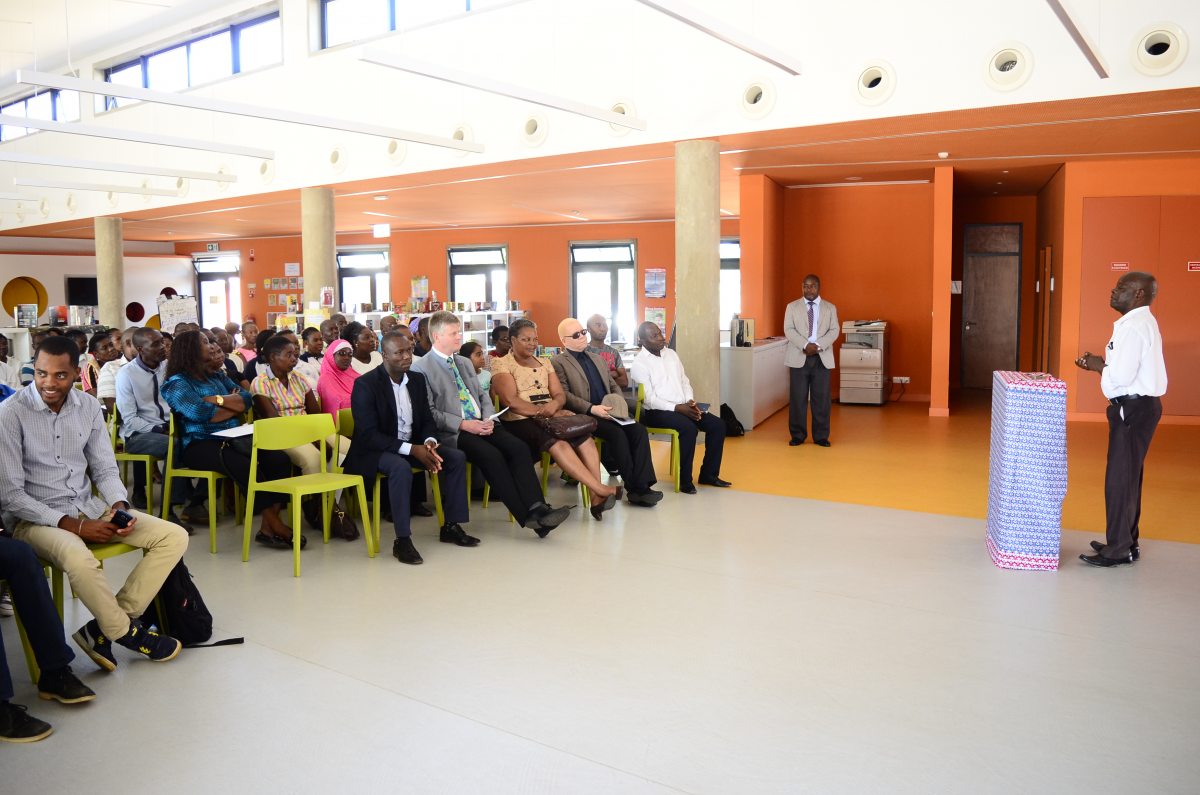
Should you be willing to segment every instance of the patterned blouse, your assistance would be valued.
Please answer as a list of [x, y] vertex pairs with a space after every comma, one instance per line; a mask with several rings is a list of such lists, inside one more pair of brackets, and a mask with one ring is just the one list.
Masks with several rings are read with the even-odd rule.
[[183, 430], [182, 439], [184, 449], [193, 442], [208, 438], [217, 431], [230, 429], [242, 424], [242, 416], [234, 416], [220, 422], [210, 422], [219, 407], [205, 400], [209, 396], [225, 396], [236, 392], [248, 407], [251, 403], [250, 393], [234, 384], [223, 372], [211, 374], [205, 381], [198, 381], [183, 373], [177, 373], [166, 380], [161, 387], [162, 396], [182, 420]]
[[[532, 403], [544, 403], [550, 401], [550, 379], [553, 373], [551, 365], [543, 359], [535, 359], [538, 366], [530, 367], [519, 364], [511, 352], [507, 355], [492, 359], [492, 379], [503, 373], [511, 374], [516, 383], [518, 397]], [[512, 409], [502, 414], [501, 419], [507, 421], [516, 421], [528, 419], [525, 415], [516, 414]]]
[[300, 374], [293, 370], [288, 374], [286, 382], [274, 375], [269, 369], [265, 374], [260, 374], [253, 380], [250, 391], [254, 395], [262, 395], [273, 401], [280, 416], [292, 416], [305, 414], [305, 396], [310, 389], [308, 382]]

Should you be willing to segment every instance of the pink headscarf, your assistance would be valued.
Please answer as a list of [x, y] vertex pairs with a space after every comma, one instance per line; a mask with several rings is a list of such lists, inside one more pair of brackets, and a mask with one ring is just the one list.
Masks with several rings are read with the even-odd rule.
[[327, 348], [321, 362], [321, 367], [317, 387], [323, 411], [332, 414], [336, 418], [338, 410], [351, 407], [351, 394], [354, 383], [360, 374], [351, 366], [344, 370], [338, 369], [333, 356], [338, 350], [351, 347], [347, 341], [338, 339]]

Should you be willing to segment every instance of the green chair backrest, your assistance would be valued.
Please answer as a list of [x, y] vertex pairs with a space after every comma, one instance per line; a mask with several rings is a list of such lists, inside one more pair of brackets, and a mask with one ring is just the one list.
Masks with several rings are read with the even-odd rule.
[[337, 421], [337, 432], [342, 436], [349, 438], [353, 437], [355, 427], [354, 418], [351, 409], [346, 408], [338, 410]]
[[[257, 420], [253, 425], [253, 434], [254, 446], [260, 449], [278, 450], [291, 448], [320, 441], [323, 449], [325, 439], [333, 434], [335, 430], [332, 417], [324, 412], [313, 415], [298, 415]], [[322, 448], [322, 461], [325, 452]]]
[[644, 398], [644, 385], [641, 383], [637, 383], [637, 393], [634, 420], [639, 422]]

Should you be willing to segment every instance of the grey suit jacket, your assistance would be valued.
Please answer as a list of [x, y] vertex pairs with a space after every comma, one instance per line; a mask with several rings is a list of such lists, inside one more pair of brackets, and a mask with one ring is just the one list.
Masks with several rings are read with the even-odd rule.
[[[434, 351], [413, 362], [411, 369], [424, 375], [426, 379], [431, 409], [437, 429], [437, 437], [440, 443], [455, 447], [463, 418], [462, 405], [459, 400], [457, 384], [445, 360]], [[489, 396], [481, 387], [470, 360], [456, 354], [454, 358], [459, 372], [469, 392], [479, 406], [484, 419], [494, 413], [495, 409]]]
[[[785, 356], [785, 365], [789, 367], [803, 367], [806, 360], [804, 349], [808, 343], [810, 334], [808, 327], [807, 306], [806, 300], [802, 298], [788, 304], [785, 314], [784, 331], [789, 342]], [[835, 369], [836, 365], [833, 346], [840, 333], [840, 326], [835, 305], [821, 297], [816, 344], [820, 347], [819, 356], [826, 369]]]
[[[565, 408], [580, 414], [586, 414], [592, 405], [590, 398], [591, 388], [583, 368], [570, 352], [563, 352], [552, 358], [551, 363], [563, 388], [566, 400]], [[599, 355], [589, 352], [588, 355], [600, 374], [609, 394], [620, 394], [621, 390], [612, 377], [607, 364]]]

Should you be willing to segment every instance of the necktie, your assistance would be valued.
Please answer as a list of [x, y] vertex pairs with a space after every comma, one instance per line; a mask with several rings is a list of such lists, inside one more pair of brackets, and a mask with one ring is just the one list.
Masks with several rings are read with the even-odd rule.
[[463, 418], [473, 420], [479, 418], [473, 402], [462, 377], [457, 367], [453, 356], [449, 356], [446, 360], [447, 364], [455, 379], [458, 390], [458, 396], [462, 409]]
[[808, 308], [807, 313], [808, 325], [810, 333], [810, 336], [815, 334], [814, 321], [814, 301], [808, 301]]

